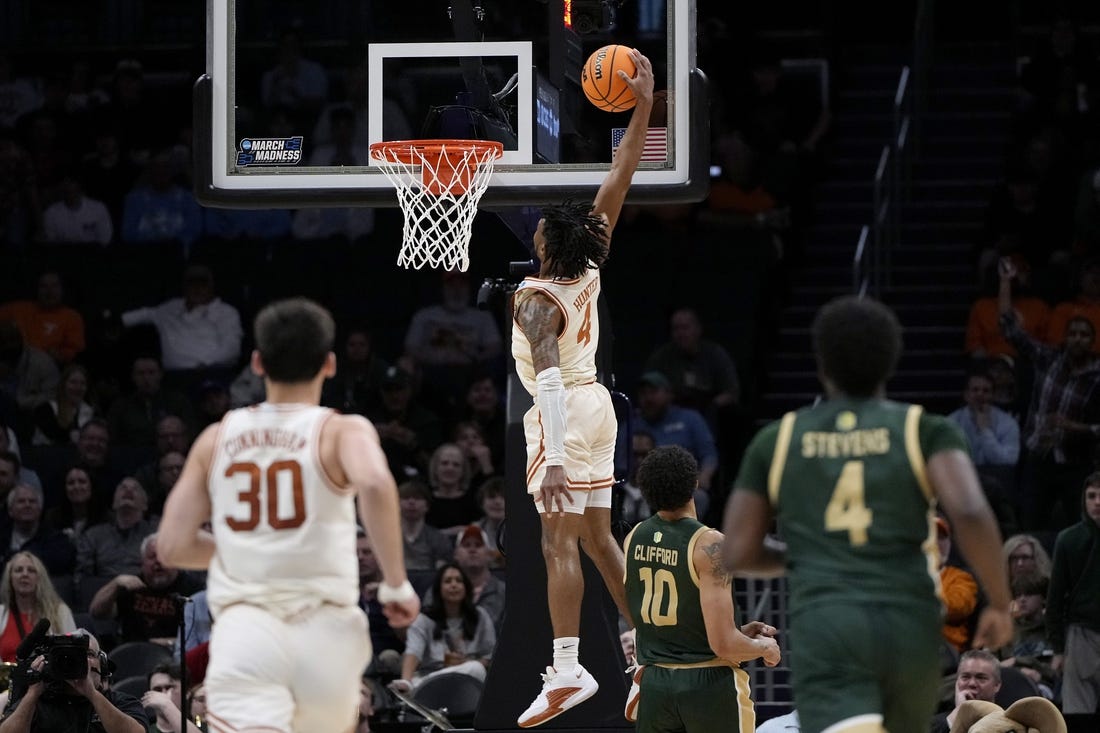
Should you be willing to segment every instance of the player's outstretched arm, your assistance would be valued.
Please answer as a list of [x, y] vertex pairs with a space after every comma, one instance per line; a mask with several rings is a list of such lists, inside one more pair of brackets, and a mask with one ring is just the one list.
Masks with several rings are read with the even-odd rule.
[[994, 515], [989, 506], [970, 458], [962, 450], [953, 449], [935, 452], [926, 462], [929, 480], [953, 527], [953, 536], [957, 541], [961, 553], [979, 580], [989, 603], [980, 617], [973, 641], [974, 648], [999, 649], [1011, 641], [1013, 634], [1013, 623], [1009, 611], [1011, 600], [1006, 569], [1001, 555], [1002, 537]]
[[743, 489], [735, 489], [727, 503], [723, 525], [724, 539], [722, 557], [725, 568], [735, 575], [742, 577], [776, 577], [785, 573], [785, 552], [780, 545], [767, 542], [767, 531], [771, 523], [771, 508], [767, 498], [762, 494]]
[[213, 535], [200, 527], [211, 518], [211, 506], [207, 484], [207, 480], [213, 455], [217, 430], [220, 423], [215, 423], [204, 430], [190, 450], [180, 476], [167, 498], [157, 535], [156, 548], [159, 561], [166, 566], [183, 569], [206, 569], [216, 550]]
[[593, 205], [593, 214], [604, 214], [607, 218], [606, 234], [609, 242], [611, 234], [617, 222], [634, 173], [641, 159], [653, 101], [653, 90], [654, 82], [651, 63], [639, 50], [633, 49], [630, 55], [636, 66], [636, 75], [631, 79], [622, 70], [617, 71], [634, 93], [636, 101], [628, 127], [614, 156], [607, 176], [596, 194]]
[[357, 492], [360, 517], [382, 571], [383, 580], [378, 589], [378, 597], [392, 626], [403, 627], [411, 623], [419, 613], [419, 600], [407, 578], [405, 570], [397, 488], [379, 441], [377, 432], [370, 422], [359, 416], [349, 415], [332, 418], [338, 422], [337, 451], [347, 484]]
[[722, 533], [709, 528], [696, 544], [692, 559], [700, 583], [700, 601], [709, 644], [716, 655], [731, 662], [740, 663], [762, 657], [767, 666], [775, 666], [780, 660], [780, 650], [774, 638], [764, 633], [764, 625], [760, 625], [760, 633], [752, 637], [748, 636], [737, 626], [731, 590], [732, 577], [724, 568], [722, 562]]

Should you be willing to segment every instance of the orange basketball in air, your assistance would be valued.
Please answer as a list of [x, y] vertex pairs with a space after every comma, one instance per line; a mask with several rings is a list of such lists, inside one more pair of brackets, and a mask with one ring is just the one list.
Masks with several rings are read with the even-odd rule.
[[632, 90], [618, 73], [621, 69], [629, 77], [634, 77], [636, 73], [636, 66], [630, 55], [630, 48], [623, 45], [607, 45], [592, 53], [582, 68], [581, 85], [588, 100], [602, 111], [619, 112], [629, 110], [635, 106], [637, 100]]

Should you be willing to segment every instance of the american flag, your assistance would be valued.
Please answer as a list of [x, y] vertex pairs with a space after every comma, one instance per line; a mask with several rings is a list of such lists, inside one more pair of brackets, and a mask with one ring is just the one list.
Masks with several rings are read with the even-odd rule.
[[[667, 127], [648, 127], [646, 133], [644, 145], [641, 157], [641, 162], [667, 162]], [[613, 155], [620, 145], [627, 128], [613, 128], [611, 146]]]

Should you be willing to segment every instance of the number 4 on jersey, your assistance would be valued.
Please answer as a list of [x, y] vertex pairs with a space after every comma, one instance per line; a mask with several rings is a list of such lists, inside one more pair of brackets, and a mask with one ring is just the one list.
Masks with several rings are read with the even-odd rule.
[[824, 519], [826, 531], [848, 531], [850, 545], [858, 546], [868, 543], [867, 529], [872, 525], [873, 512], [865, 506], [864, 491], [864, 466], [862, 461], [848, 461], [844, 465], [825, 511]]

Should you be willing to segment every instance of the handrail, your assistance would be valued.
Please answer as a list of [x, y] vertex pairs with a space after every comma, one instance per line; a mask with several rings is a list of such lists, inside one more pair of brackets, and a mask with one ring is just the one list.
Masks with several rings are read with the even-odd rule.
[[867, 256], [868, 246], [869, 227], [865, 224], [861, 229], [852, 263], [852, 289], [857, 296], [863, 297], [867, 294], [870, 283], [865, 260]]
[[[934, 0], [918, 0], [913, 31], [912, 63], [901, 68], [893, 97], [892, 114], [893, 128], [892, 135], [880, 154], [872, 182], [872, 211], [871, 224], [862, 230], [853, 261], [853, 290], [860, 295], [871, 294], [880, 298], [882, 288], [891, 284], [893, 251], [900, 244], [902, 209], [911, 200], [912, 180], [912, 161], [920, 141], [921, 125], [927, 102], [928, 71], [931, 61]], [[869, 229], [869, 239], [864, 235]]]

